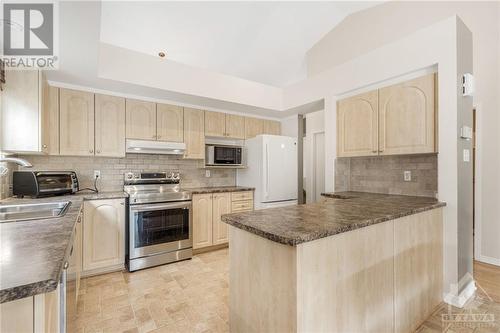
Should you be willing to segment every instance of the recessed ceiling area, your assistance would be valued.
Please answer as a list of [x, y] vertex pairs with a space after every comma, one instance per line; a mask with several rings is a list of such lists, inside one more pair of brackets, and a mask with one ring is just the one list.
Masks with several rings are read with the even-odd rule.
[[192, 66], [278, 87], [283, 87], [306, 78], [305, 54], [314, 44], [348, 15], [354, 12], [377, 4], [378, 2], [177, 2], [153, 2], [102, 1], [100, 40], [105, 43], [156, 56], [161, 52], [167, 53], [165, 59]]

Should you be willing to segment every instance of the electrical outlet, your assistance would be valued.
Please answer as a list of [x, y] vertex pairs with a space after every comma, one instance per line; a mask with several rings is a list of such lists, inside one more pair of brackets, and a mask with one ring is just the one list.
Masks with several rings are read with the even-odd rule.
[[210, 170], [205, 170], [205, 177], [209, 178], [210, 176], [211, 178], [211, 174]]
[[407, 182], [411, 181], [411, 171], [404, 171], [404, 181], [408, 181]]
[[94, 170], [94, 179], [98, 178], [101, 179], [101, 174], [100, 170]]
[[470, 162], [470, 150], [468, 149], [464, 149], [463, 152], [463, 161], [466, 162]]

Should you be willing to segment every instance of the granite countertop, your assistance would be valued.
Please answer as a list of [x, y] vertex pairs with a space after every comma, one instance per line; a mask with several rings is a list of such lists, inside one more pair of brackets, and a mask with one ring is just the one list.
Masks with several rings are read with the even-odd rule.
[[43, 293], [51, 292], [56, 289], [62, 272], [64, 263], [68, 259], [73, 237], [74, 225], [76, 221], [84, 200], [123, 198], [127, 196], [124, 192], [102, 192], [100, 193], [89, 193], [33, 199], [24, 198], [20, 199], [12, 197], [1, 201], [0, 205], [67, 201], [71, 201], [71, 206], [63, 217], [57, 218], [0, 223], [0, 303], [6, 302]]
[[357, 229], [390, 220], [445, 206], [446, 204], [434, 198], [357, 192], [340, 192], [338, 193], [327, 193], [321, 194], [328, 198], [323, 202], [303, 205], [291, 206], [240, 213], [223, 215], [222, 221], [237, 228], [242, 229], [275, 242], [293, 246], [303, 243]]
[[231, 192], [248, 191], [252, 191], [256, 189], [252, 187], [236, 186], [218, 186], [216, 187], [206, 187], [192, 188], [188, 188], [184, 189], [194, 194], [203, 194], [212, 193]]

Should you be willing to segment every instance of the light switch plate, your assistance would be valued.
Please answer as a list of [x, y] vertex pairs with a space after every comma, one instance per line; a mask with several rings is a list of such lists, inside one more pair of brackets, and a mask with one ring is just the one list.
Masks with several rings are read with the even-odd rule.
[[407, 182], [411, 181], [411, 171], [404, 171], [404, 181], [408, 181]]
[[467, 126], [462, 126], [461, 129], [461, 138], [469, 140], [472, 139], [473, 135], [473, 131], [471, 127]]
[[94, 179], [98, 178], [101, 179], [101, 174], [100, 170], [94, 170]]
[[464, 149], [463, 152], [463, 161], [466, 162], [470, 162], [470, 150], [468, 149]]

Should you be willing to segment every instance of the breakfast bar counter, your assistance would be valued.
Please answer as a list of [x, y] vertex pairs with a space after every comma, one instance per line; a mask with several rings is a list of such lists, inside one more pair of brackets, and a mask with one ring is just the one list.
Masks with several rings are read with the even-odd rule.
[[354, 192], [326, 193], [323, 202], [311, 204], [224, 215], [221, 219], [230, 225], [230, 324], [232, 332], [347, 332], [409, 332], [417, 328], [442, 300], [443, 250], [442, 211], [445, 204], [433, 198]]

